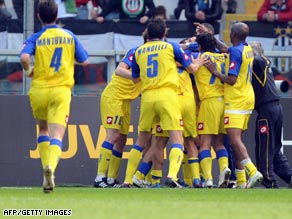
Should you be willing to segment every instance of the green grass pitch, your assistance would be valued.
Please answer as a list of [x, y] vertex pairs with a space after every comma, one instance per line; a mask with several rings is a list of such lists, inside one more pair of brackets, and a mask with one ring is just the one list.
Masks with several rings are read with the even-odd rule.
[[[104, 219], [190, 219], [292, 219], [292, 189], [251, 189], [247, 190], [229, 189], [170, 189], [166, 188], [156, 189], [97, 189], [89, 187], [56, 187], [53, 193], [48, 194], [44, 194], [41, 187], [25, 188], [21, 187], [17, 188], [0, 188], [0, 205], [1, 213], [0, 218], [42, 218], [55, 219], [59, 218], [82, 219], [91, 219], [91, 218]], [[4, 216], [5, 209], [39, 209], [43, 210], [42, 216]], [[44, 210], [61, 209], [72, 210], [71, 216], [45, 216]]]

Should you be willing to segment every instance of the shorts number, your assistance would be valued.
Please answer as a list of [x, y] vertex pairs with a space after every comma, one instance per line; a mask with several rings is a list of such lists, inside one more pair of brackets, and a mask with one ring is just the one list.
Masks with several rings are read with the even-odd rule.
[[50, 65], [51, 68], [54, 68], [54, 71], [57, 72], [58, 72], [61, 65], [62, 52], [62, 48], [56, 48], [53, 55]]
[[158, 57], [158, 56], [157, 52], [156, 54], [152, 54], [148, 56], [147, 65], [147, 77], [152, 78], [157, 76], [158, 72], [158, 61], [154, 58]]

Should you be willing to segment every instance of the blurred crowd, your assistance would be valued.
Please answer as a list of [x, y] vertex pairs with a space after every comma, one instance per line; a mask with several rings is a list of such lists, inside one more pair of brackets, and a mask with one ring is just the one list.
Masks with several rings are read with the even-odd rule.
[[[59, 7], [58, 16], [61, 19], [80, 19], [84, 20], [88, 19], [92, 19], [101, 24], [104, 20], [123, 19], [131, 19], [138, 20], [141, 24], [146, 23], [149, 19], [157, 16], [166, 19], [188, 20], [191, 21], [208, 22], [216, 20], [220, 20], [224, 11], [223, 8], [226, 8], [226, 13], [235, 13], [237, 4], [235, 0], [211, 0], [178, 0], [176, 6], [173, 11], [168, 11], [166, 5], [157, 5], [155, 0], [123, 0], [119, 1], [115, 0], [56, 0]], [[23, 19], [23, 8], [24, 0], [6, 0], [6, 3], [10, 3], [15, 12], [18, 19]], [[3, 12], [10, 14], [7, 18], [11, 18], [11, 13], [6, 9], [5, 0], [0, 0], [1, 8], [1, 17]], [[34, 0], [36, 8], [38, 0]]]

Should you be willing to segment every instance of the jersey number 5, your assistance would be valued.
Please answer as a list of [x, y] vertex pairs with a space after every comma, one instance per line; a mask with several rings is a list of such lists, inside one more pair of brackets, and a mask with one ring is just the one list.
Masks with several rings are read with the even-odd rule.
[[156, 58], [157, 56], [158, 58], [158, 54], [156, 53], [154, 54], [152, 54], [148, 56], [147, 65], [147, 77], [152, 78], [157, 76], [158, 72], [158, 62]]
[[61, 65], [62, 52], [62, 48], [56, 48], [52, 57], [52, 59], [50, 65], [51, 68], [54, 68], [54, 71], [57, 72], [58, 72]]

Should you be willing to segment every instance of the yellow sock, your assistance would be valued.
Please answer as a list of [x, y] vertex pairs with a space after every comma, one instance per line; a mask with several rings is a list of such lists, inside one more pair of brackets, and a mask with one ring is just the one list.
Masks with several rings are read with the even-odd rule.
[[200, 179], [200, 166], [198, 157], [192, 157], [194, 158], [189, 158], [188, 161], [189, 165], [191, 169], [192, 181], [194, 180], [192, 179]]
[[160, 184], [160, 181], [162, 177], [162, 170], [151, 170], [152, 180], [152, 185], [159, 184]]
[[44, 169], [44, 167], [48, 164], [49, 156], [49, 150], [50, 140], [49, 136], [39, 136], [38, 139], [38, 146], [41, 160], [43, 169]]
[[134, 145], [129, 154], [127, 166], [126, 170], [126, 174], [124, 182], [132, 184], [132, 178], [135, 173], [141, 159], [142, 155], [143, 148], [137, 145]]
[[244, 160], [243, 160], [240, 162], [243, 167], [244, 165], [244, 168], [249, 177], [253, 176], [257, 171], [257, 169], [253, 163], [252, 163], [250, 159], [246, 159]]
[[61, 155], [62, 142], [60, 140], [56, 139], [52, 139], [50, 142], [49, 151], [48, 166], [49, 164], [52, 168], [52, 169], [54, 173], [59, 162]]
[[135, 172], [135, 176], [138, 178], [136, 179], [143, 180], [145, 179], [145, 175], [138, 170]]
[[115, 150], [114, 151], [113, 149], [112, 154], [109, 165], [108, 172], [108, 178], [110, 178], [117, 179], [120, 166], [122, 158], [122, 153]]
[[226, 149], [220, 149], [216, 151], [216, 155], [219, 167], [220, 174], [227, 166], [228, 168], [228, 153]]
[[237, 185], [240, 186], [246, 184], [246, 177], [245, 170], [236, 169], [236, 173]]
[[150, 182], [152, 182], [152, 180], [151, 169], [147, 175], [146, 174], [145, 181]]
[[109, 165], [110, 160], [112, 155], [112, 152], [113, 144], [110, 143], [106, 141], [104, 141], [101, 148], [100, 155], [98, 162], [98, 164], [97, 175], [101, 176], [105, 176], [107, 172]]
[[184, 153], [184, 155], [182, 163], [182, 170], [184, 181], [187, 185], [192, 186], [192, 176], [193, 178], [191, 167], [188, 161], [188, 157], [186, 153]]
[[200, 164], [201, 170], [202, 172], [205, 179], [205, 180], [212, 179], [212, 162], [211, 151], [209, 150], [204, 150], [200, 152], [199, 153]]
[[178, 144], [173, 144], [171, 147], [170, 153], [169, 156], [169, 169], [167, 177], [170, 177], [174, 179], [175, 180], [177, 180], [177, 175], [181, 166], [181, 165], [183, 158], [183, 150], [182, 145]]

